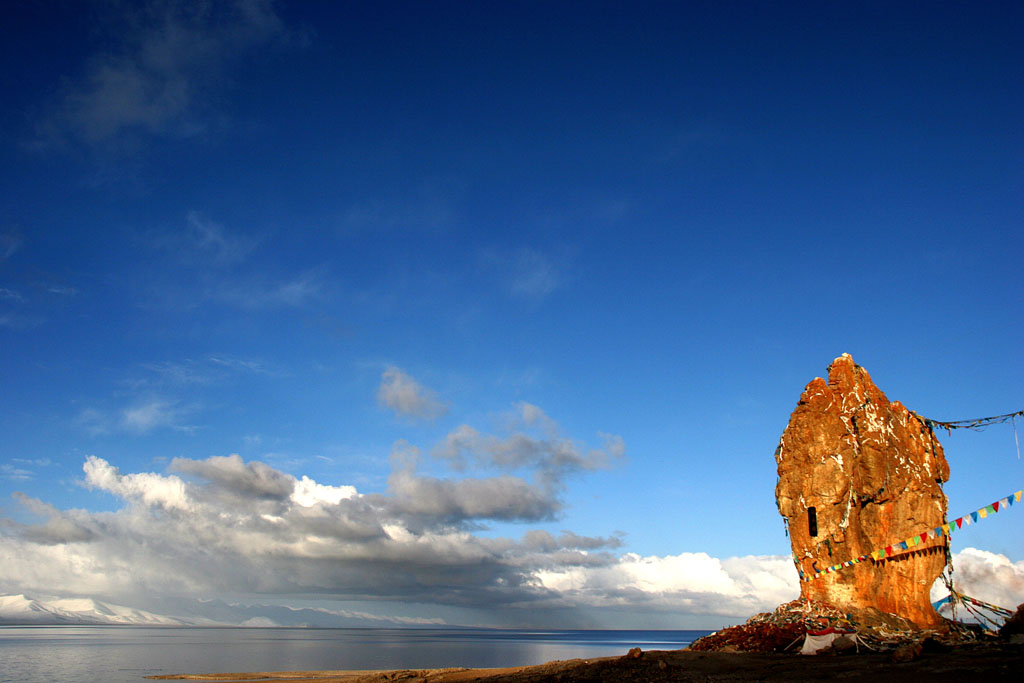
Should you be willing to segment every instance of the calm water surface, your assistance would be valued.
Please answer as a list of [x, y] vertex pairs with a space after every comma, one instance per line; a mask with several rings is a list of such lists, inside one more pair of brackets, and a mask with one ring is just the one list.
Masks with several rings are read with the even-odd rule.
[[551, 660], [621, 655], [634, 646], [644, 649], [678, 649], [711, 631], [579, 631], [455, 629], [262, 629], [222, 628], [25, 626], [0, 628], [0, 682], [106, 681], [144, 683], [144, 676], [153, 674], [326, 669], [438, 668], [451, 666], [496, 667], [543, 663]]

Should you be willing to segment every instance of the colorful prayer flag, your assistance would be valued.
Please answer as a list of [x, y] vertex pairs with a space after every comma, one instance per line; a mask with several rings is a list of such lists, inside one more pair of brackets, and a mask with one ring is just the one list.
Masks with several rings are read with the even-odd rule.
[[979, 518], [984, 519], [989, 515], [1020, 501], [1024, 493], [1024, 488], [1009, 496], [954, 520], [947, 521], [932, 529], [924, 531], [901, 542], [886, 546], [871, 552], [838, 564], [833, 565], [822, 570], [818, 569], [815, 562], [813, 568], [813, 574], [804, 574], [796, 557], [794, 559], [800, 572], [801, 579], [810, 581], [824, 574], [829, 574], [868, 560], [879, 561], [892, 556], [896, 547], [897, 552], [915, 547], [928, 541], [946, 536], [950, 537], [955, 530], [962, 529], [964, 524], [970, 525], [977, 522]]

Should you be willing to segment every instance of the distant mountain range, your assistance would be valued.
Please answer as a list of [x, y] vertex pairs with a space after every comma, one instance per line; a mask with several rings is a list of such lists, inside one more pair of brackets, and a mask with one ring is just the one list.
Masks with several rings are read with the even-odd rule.
[[47, 601], [36, 600], [23, 595], [0, 596], [0, 624], [34, 624], [38, 625], [83, 624], [162, 625], [172, 626], [193, 625], [206, 625], [210, 623], [206, 620], [189, 620], [159, 615], [146, 611], [119, 605], [112, 605], [89, 598], [58, 599]]
[[107, 603], [91, 598], [71, 598], [37, 599], [23, 595], [0, 596], [0, 625], [119, 625], [272, 627], [401, 628], [445, 625], [441, 620], [373, 615], [368, 613], [316, 608], [295, 608], [277, 605], [248, 605], [232, 604], [219, 600], [204, 601], [184, 600], [163, 605], [188, 616], [169, 616], [131, 607]]

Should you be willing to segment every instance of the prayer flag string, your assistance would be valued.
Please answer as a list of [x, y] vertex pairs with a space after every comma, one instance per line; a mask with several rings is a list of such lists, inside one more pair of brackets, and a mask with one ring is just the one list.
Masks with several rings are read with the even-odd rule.
[[815, 572], [811, 575], [807, 576], [800, 570], [801, 579], [808, 582], [818, 578], [823, 575], [834, 573], [846, 568], [869, 560], [878, 561], [912, 548], [928, 540], [933, 540], [943, 536], [950, 537], [957, 530], [961, 529], [965, 524], [969, 525], [1016, 504], [1020, 503], [1024, 489], [1023, 489], [968, 514], [926, 530], [905, 540], [883, 547], [853, 559], [818, 570], [815, 566]]
[[915, 414], [918, 417], [930, 428], [941, 427], [949, 431], [953, 429], [965, 429], [980, 430], [992, 424], [999, 424], [1007, 422], [1014, 422], [1016, 417], [1020, 417], [1024, 416], [1024, 410], [997, 416], [965, 420], [947, 421], [942, 421], [934, 420]]

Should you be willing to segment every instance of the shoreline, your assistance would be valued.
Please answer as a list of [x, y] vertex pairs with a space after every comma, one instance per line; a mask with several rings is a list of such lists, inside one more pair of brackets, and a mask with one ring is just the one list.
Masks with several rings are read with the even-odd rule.
[[177, 674], [146, 676], [150, 680], [186, 680], [213, 683], [254, 683], [258, 681], [288, 681], [292, 683], [382, 683], [393, 681], [432, 683], [462, 683], [473, 681], [488, 683], [529, 683], [558, 680], [567, 683], [590, 681], [827, 681], [839, 678], [847, 680], [890, 680], [930, 682], [939, 681], [986, 680], [989, 675], [1004, 680], [1009, 676], [1016, 676], [1024, 665], [1024, 644], [986, 643], [952, 649], [946, 652], [924, 653], [910, 661], [897, 661], [888, 653], [870, 653], [810, 656], [784, 653], [704, 652], [690, 650], [658, 651], [632, 650], [624, 656], [554, 661], [543, 664], [492, 669], [459, 668], [334, 671], [295, 671], [200, 674]]

